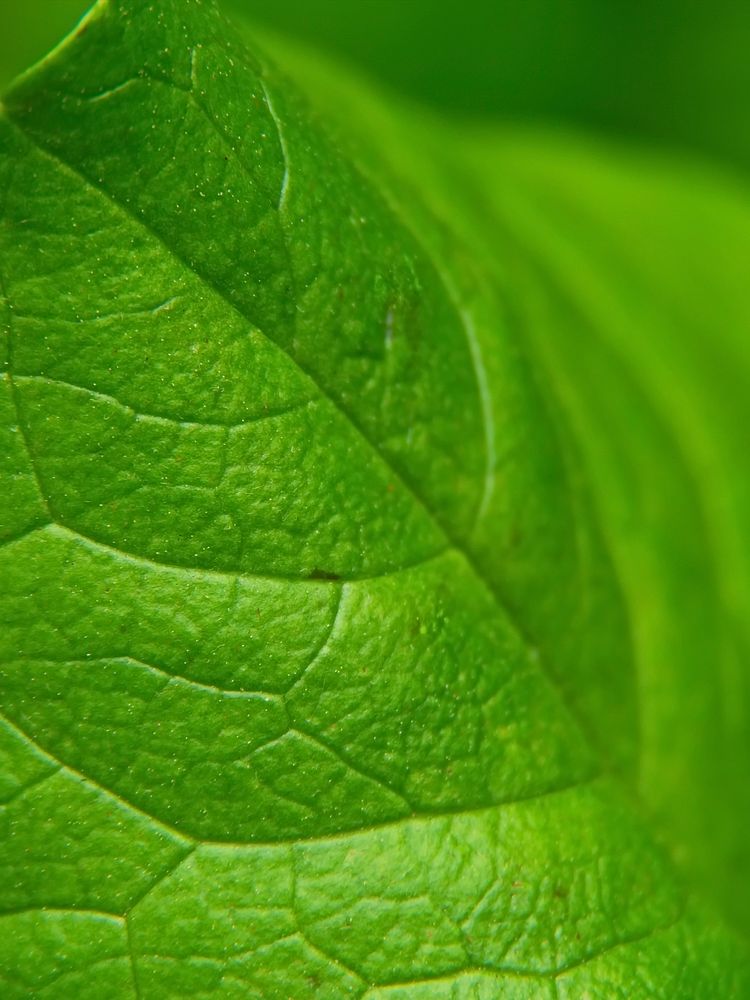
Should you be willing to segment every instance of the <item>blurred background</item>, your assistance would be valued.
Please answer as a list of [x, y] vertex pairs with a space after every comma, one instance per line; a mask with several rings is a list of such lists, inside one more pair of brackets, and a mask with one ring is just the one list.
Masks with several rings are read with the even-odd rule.
[[[687, 147], [743, 169], [750, 167], [750, 0], [438, 0], [222, 0], [225, 8], [248, 16], [263, 28], [279, 31], [328, 50], [385, 83], [451, 115], [564, 124], [608, 134], [613, 133], [677, 148]], [[58, 41], [88, 7], [86, 0], [4, 0], [0, 17], [0, 88]]]

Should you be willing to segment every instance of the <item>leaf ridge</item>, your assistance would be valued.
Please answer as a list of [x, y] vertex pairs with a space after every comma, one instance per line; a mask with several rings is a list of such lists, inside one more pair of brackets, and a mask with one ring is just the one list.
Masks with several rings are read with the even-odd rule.
[[137, 421], [146, 421], [180, 427], [188, 430], [196, 428], [230, 431], [259, 423], [265, 420], [282, 416], [307, 408], [314, 400], [302, 400], [286, 407], [269, 408], [252, 418], [235, 421], [212, 421], [192, 419], [180, 419], [162, 414], [147, 412], [123, 402], [111, 394], [86, 386], [40, 374], [17, 373], [14, 377], [15, 382], [36, 382], [70, 389], [95, 399], [115, 406], [124, 411]]
[[[468, 551], [447, 529], [442, 520], [413, 486], [369, 437], [356, 419], [336, 401], [314, 377], [291, 354], [256, 327], [252, 327], [264, 336], [268, 342], [288, 358], [310, 381], [321, 395], [352, 427], [367, 446], [407, 490], [440, 532], [464, 558], [474, 575], [488, 593], [527, 650], [535, 650], [535, 646], [508, 605], [478, 566], [475, 560]], [[166, 252], [197, 276], [224, 301], [229, 308], [252, 326], [251, 320], [224, 292], [211, 278], [199, 271], [176, 251], [170, 247], [142, 216], [138, 215], [82, 172], [65, 161], [59, 152], [50, 150], [12, 118], [4, 107], [1, 112], [15, 129], [44, 156], [75, 176], [88, 187], [98, 192], [124, 214], [128, 216], [149, 233], [163, 246]], [[549, 670], [545, 668], [544, 675], [570, 712], [570, 708], [560, 687]], [[580, 727], [580, 721], [574, 712], [573, 717]]]
[[116, 559], [142, 566], [150, 566], [158, 570], [171, 570], [184, 574], [231, 580], [265, 580], [319, 586], [330, 586], [334, 584], [366, 582], [385, 578], [408, 572], [438, 560], [455, 549], [450, 546], [441, 549], [427, 557], [423, 557], [412, 563], [404, 564], [377, 574], [363, 575], [355, 575], [335, 580], [322, 579], [316, 576], [251, 573], [243, 571], [221, 570], [199, 566], [164, 562], [125, 551], [86, 535], [79, 531], [57, 521], [53, 521], [49, 524], [33, 530], [42, 530], [65, 537], [95, 551], [106, 552]]
[[77, 779], [118, 802], [120, 806], [141, 816], [170, 833], [174, 837], [193, 846], [200, 844], [225, 848], [243, 849], [249, 847], [294, 845], [335, 841], [357, 834], [397, 826], [408, 820], [425, 821], [456, 816], [485, 814], [521, 803], [563, 794], [597, 783], [601, 777], [599, 773], [566, 783], [554, 788], [548, 788], [479, 807], [442, 808], [433, 810], [423, 808], [417, 813], [328, 834], [273, 840], [231, 841], [198, 839], [150, 814], [104, 784], [64, 762], [19, 726], [4, 715], [0, 715], [4, 722], [29, 743]]

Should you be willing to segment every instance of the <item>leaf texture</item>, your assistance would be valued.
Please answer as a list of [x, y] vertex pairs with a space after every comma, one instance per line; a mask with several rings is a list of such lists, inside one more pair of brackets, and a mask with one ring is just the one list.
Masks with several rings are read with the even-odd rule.
[[[742, 264], [717, 274], [678, 240], [686, 211], [694, 212], [704, 240], [748, 239], [745, 203], [700, 180], [665, 181], [656, 169], [580, 149], [570, 160], [548, 140], [439, 132], [375, 110], [342, 138], [330, 83], [296, 87], [242, 41], [207, 2], [105, 0], [58, 50], [14, 85], [0, 120], [0, 277], [3, 299], [2, 711], [1, 967], [7, 996], [427, 998], [744, 997], [750, 982], [743, 944], [689, 886], [705, 887], [738, 928], [746, 916], [728, 888], [747, 858], [736, 817], [746, 808], [743, 629], [731, 630], [723, 609], [748, 603], [746, 557], [736, 551], [748, 504], [719, 509], [739, 438], [734, 430], [711, 467], [692, 468], [696, 449], [708, 463], [716, 436], [682, 415], [683, 393], [729, 427], [743, 407], [747, 346], [731, 331], [716, 349], [704, 334], [712, 318], [681, 297], [686, 273], [694, 266], [741, 328], [750, 311]], [[654, 237], [642, 249], [629, 212], [647, 190], [654, 203]], [[735, 371], [725, 400], [704, 399], [706, 362]], [[647, 281], [665, 249], [679, 253], [653, 290]], [[724, 749], [707, 758], [705, 741], [719, 734]]]

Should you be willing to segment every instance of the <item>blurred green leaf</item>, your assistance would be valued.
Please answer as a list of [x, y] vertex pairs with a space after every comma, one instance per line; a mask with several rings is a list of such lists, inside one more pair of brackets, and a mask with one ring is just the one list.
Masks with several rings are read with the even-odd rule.
[[[746, 169], [750, 163], [750, 59], [750, 8], [744, 0], [662, 0], [658, 3], [588, 0], [475, 0], [437, 5], [433, 0], [221, 0], [228, 13], [337, 56], [399, 92], [458, 118], [559, 123], [609, 135], [622, 135], [677, 149], [692, 149]], [[22, 4], [7, 4], [0, 18], [0, 87], [51, 47], [87, 8], [86, 0], [27, 0]]]
[[24, 3], [6, 3], [0, 15], [0, 88], [5, 89], [14, 77], [38, 60], [62, 38], [85, 13], [91, 5], [84, 0], [28, 0]]
[[658, 0], [474, 0], [439, 4], [431, 0], [245, 0], [226, 0], [227, 9], [252, 19], [255, 23], [329, 52], [370, 73], [375, 79], [432, 107], [465, 118], [565, 124], [605, 134], [623, 135], [668, 147], [692, 149], [746, 168], [750, 163], [750, 6], [743, 0]]

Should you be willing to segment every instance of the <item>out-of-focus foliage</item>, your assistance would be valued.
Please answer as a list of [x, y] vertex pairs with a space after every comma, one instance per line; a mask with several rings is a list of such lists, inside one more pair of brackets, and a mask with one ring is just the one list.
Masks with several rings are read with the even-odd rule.
[[[750, 5], [744, 0], [658, 0], [469, 0], [447, 3], [425, 0], [224, 0], [225, 9], [345, 58], [391, 86], [430, 105], [463, 116], [561, 122], [695, 149], [750, 167]], [[47, 50], [86, 8], [85, 0], [29, 0], [3, 5], [0, 39], [0, 85]]]
[[90, 6], [85, 0], [29, 0], [25, 3], [18, 3], [6, 0], [0, 9], [0, 90], [4, 90], [13, 78], [41, 57], [65, 35]]
[[750, 157], [750, 5], [744, 0], [551, 0], [473, 0], [445, 3], [429, 0], [225, 0], [228, 5], [260, 22], [343, 55], [389, 84], [435, 107], [466, 115], [567, 123], [698, 148], [749, 165]]

